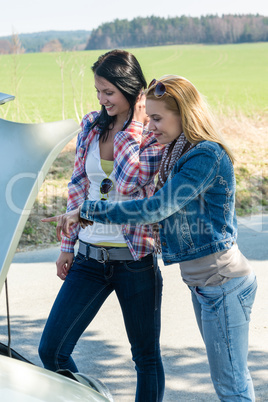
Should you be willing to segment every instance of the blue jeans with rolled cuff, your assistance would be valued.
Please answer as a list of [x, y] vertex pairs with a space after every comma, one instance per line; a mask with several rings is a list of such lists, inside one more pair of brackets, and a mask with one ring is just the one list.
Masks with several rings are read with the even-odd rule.
[[220, 400], [224, 402], [255, 401], [254, 390], [252, 380], [247, 366], [248, 348], [248, 337], [250, 316], [257, 288], [257, 281], [254, 273], [249, 274], [251, 275], [231, 279], [222, 285], [218, 286], [194, 287], [190, 287], [192, 294], [192, 300], [198, 325], [205, 344], [210, 368], [210, 372], [214, 387]]
[[150, 254], [137, 261], [113, 261], [101, 263], [78, 253], [54, 303], [41, 338], [39, 349], [39, 354], [45, 368], [54, 371], [61, 369], [68, 369], [74, 372], [78, 371], [71, 355], [78, 340], [93, 319], [108, 296], [115, 290], [121, 307], [128, 337], [131, 346], [132, 358], [135, 363], [137, 374], [136, 402], [159, 402], [163, 400], [164, 388], [164, 372], [161, 358], [159, 342], [160, 332], [160, 316], [162, 292], [162, 277], [155, 258]]

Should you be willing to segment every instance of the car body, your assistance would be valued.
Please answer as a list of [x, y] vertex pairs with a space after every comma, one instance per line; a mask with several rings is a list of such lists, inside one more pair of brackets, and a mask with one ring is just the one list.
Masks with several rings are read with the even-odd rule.
[[0, 356], [0, 398], [1, 402], [63, 402], [74, 402], [78, 401], [93, 402], [107, 402], [110, 400], [88, 386], [45, 369], [5, 356]]

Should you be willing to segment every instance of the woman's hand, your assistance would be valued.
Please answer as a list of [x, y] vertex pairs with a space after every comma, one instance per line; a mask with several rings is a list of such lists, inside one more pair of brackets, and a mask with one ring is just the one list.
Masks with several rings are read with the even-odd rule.
[[58, 258], [56, 263], [57, 269], [57, 276], [64, 281], [72, 265], [74, 257], [74, 253], [65, 252], [61, 252], [59, 258]]
[[44, 218], [40, 221], [45, 222], [57, 222], [57, 224], [56, 231], [58, 240], [61, 241], [61, 231], [66, 237], [70, 238], [70, 228], [73, 224], [78, 223], [84, 228], [89, 225], [93, 225], [93, 222], [84, 220], [80, 218], [80, 208], [71, 211], [67, 213], [60, 215], [47, 218]]
[[141, 122], [143, 125], [147, 125], [149, 122], [149, 118], [147, 114], [146, 115], [145, 102], [146, 98], [144, 93], [142, 91], [141, 93], [138, 97], [137, 101], [135, 105], [133, 117], [133, 120]]

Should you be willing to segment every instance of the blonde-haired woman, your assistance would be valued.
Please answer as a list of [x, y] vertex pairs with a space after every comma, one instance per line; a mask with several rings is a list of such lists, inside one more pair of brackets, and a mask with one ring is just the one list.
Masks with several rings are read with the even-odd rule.
[[146, 111], [150, 119], [149, 128], [159, 143], [166, 145], [159, 173], [158, 190], [152, 197], [141, 200], [133, 200], [120, 203], [87, 200], [73, 213], [50, 219], [58, 221], [58, 230], [63, 227], [67, 234], [71, 225], [79, 220], [87, 224], [94, 222], [123, 224], [134, 221], [138, 224], [158, 222], [159, 234], [156, 230], [156, 237], [159, 237], [164, 265], [179, 263], [183, 280], [191, 290], [193, 304], [198, 325], [206, 347], [212, 380], [220, 401], [255, 401], [254, 390], [247, 364], [249, 321], [257, 287], [256, 278], [249, 263], [239, 250], [237, 244], [237, 226], [235, 210], [235, 179], [233, 165], [233, 155], [222, 139], [204, 99], [191, 82], [182, 77], [172, 76], [164, 76], [158, 81], [154, 79], [147, 90]]

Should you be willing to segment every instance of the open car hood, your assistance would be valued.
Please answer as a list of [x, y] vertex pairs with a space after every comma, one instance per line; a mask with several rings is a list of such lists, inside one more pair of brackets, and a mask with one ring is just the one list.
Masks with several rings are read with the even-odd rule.
[[[7, 275], [8, 270], [11, 263], [28, 217], [39, 190], [51, 165], [64, 146], [78, 133], [80, 129], [79, 125], [72, 120], [68, 120], [50, 123], [32, 124], [22, 124], [0, 119], [0, 140], [1, 148], [0, 169], [1, 173], [0, 178], [0, 265], [0, 294]], [[0, 103], [6, 101], [11, 100], [15, 97], [0, 93]]]

